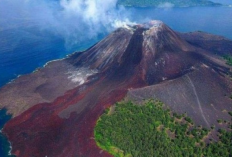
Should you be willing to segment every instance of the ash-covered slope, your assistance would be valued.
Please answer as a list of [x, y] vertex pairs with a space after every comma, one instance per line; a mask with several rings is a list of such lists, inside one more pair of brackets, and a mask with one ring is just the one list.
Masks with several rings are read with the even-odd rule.
[[228, 96], [232, 91], [231, 83], [227, 74], [230, 73], [230, 67], [222, 60], [203, 47], [198, 47], [187, 41], [182, 37], [160, 21], [153, 21], [145, 24], [125, 27], [117, 30], [85, 52], [75, 53], [66, 59], [50, 63], [44, 68], [32, 74], [20, 77], [11, 83], [0, 89], [0, 101], [1, 107], [6, 107], [9, 113], [13, 114], [14, 118], [5, 125], [3, 131], [6, 134], [12, 145], [12, 153], [21, 157], [29, 157], [33, 156], [37, 157], [46, 156], [64, 157], [83, 156], [111, 156], [105, 152], [100, 150], [96, 145], [93, 136], [93, 130], [98, 118], [107, 107], [122, 99], [127, 95], [128, 99], [139, 101], [145, 98], [157, 98], [163, 101], [174, 110], [178, 112], [186, 112], [198, 124], [208, 127], [215, 123], [214, 113], [220, 118], [229, 120], [229, 115], [222, 110], [232, 110], [231, 100]]

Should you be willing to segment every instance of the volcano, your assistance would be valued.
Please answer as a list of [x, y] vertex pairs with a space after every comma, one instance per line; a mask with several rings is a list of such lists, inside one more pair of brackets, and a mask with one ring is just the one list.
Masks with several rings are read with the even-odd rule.
[[12, 147], [11, 153], [19, 157], [39, 157], [43, 156], [62, 157], [95, 157], [102, 156], [106, 157], [111, 155], [97, 147], [94, 138], [94, 134], [93, 130], [97, 120], [104, 110], [120, 100], [125, 99], [140, 102], [146, 99], [158, 99], [162, 101], [174, 111], [180, 113], [186, 113], [197, 124], [208, 128], [214, 125], [218, 128], [222, 128], [226, 126], [217, 124], [217, 119], [225, 119], [230, 121], [230, 117], [226, 111], [232, 111], [232, 101], [230, 98], [232, 91], [232, 85], [230, 77], [231, 73], [231, 67], [226, 64], [222, 57], [225, 53], [232, 55], [232, 41], [221, 37], [201, 32], [185, 33], [180, 33], [176, 32], [171, 29], [161, 21], [151, 21], [147, 23], [133, 26], [127, 25], [114, 31], [107, 37], [84, 52], [76, 52], [64, 59], [48, 63], [44, 68], [38, 69], [32, 74], [21, 76], [7, 85], [0, 89], [0, 106], [6, 108], [9, 114], [13, 115], [12, 119], [6, 123], [2, 131], [7, 137], [11, 143]]

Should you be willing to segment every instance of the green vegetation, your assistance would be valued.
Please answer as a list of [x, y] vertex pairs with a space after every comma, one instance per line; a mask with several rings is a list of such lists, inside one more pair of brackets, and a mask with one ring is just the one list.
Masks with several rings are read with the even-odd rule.
[[232, 56], [230, 55], [226, 55], [228, 56], [224, 56], [225, 61], [226, 59], [226, 64], [230, 65], [231, 67], [232, 65]]
[[229, 115], [232, 116], [232, 112], [228, 112]]
[[[232, 66], [232, 56], [231, 55], [228, 55], [224, 56], [224, 58], [226, 62], [227, 65]], [[231, 73], [229, 74], [228, 74], [232, 81], [232, 77]], [[232, 99], [232, 94], [228, 97], [231, 99]]]
[[178, 7], [182, 7], [199, 6], [216, 6], [220, 5], [219, 3], [215, 3], [207, 0], [118, 0], [118, 4], [121, 5], [127, 6], [142, 7], [171, 7], [173, 6]]
[[232, 156], [232, 140], [231, 142], [232, 133], [224, 130], [219, 130], [219, 136], [220, 142], [212, 142], [208, 144], [204, 143], [204, 139], [207, 138], [210, 131], [200, 126], [196, 128], [193, 124], [192, 120], [184, 115], [173, 114], [169, 109], [165, 109], [162, 102], [150, 100], [143, 105], [136, 105], [131, 102], [124, 102], [116, 103], [112, 113], [112, 109], [106, 111], [99, 119], [94, 131], [96, 143], [99, 147], [107, 151], [116, 157], [147, 157], [154, 156], [161, 157], [166, 156], [173, 157], [194, 156], [198, 157], [203, 156], [212, 156], [216, 157], [227, 156]]
[[219, 119], [216, 121], [220, 124], [224, 121], [220, 119]]

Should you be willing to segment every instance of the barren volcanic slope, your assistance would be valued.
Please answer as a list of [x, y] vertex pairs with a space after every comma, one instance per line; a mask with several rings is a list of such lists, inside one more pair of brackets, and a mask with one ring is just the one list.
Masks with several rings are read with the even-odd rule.
[[[221, 49], [217, 49], [217, 54], [225, 54], [221, 50], [231, 50], [231, 41], [211, 35], [209, 40], [206, 34], [196, 33], [192, 36], [189, 34], [180, 34], [175, 32], [160, 21], [152, 21], [149, 23], [132, 26], [126, 26], [115, 31], [103, 40], [84, 52], [76, 53], [63, 60], [55, 61], [50, 63], [43, 68], [31, 74], [20, 77], [0, 89], [0, 106], [5, 107], [14, 118], [9, 121], [3, 128], [3, 132], [8, 138], [12, 145], [12, 153], [20, 157], [39, 157], [43, 156], [62, 157], [86, 156], [90, 157], [99, 156], [112, 156], [97, 147], [93, 137], [93, 131], [97, 120], [104, 110], [112, 104], [125, 98], [136, 101], [140, 101], [145, 98], [156, 98], [161, 100], [172, 109], [180, 113], [185, 112], [198, 124], [208, 127], [214, 124], [218, 127], [225, 127], [217, 125], [217, 119], [221, 119], [230, 120], [228, 113], [224, 111], [232, 111], [232, 102], [229, 97], [232, 91], [231, 82], [229, 77], [230, 69], [219, 56], [215, 56], [209, 47], [215, 43], [214, 40], [217, 40], [217, 44], [221, 45]], [[197, 44], [201, 40], [208, 44]], [[226, 40], [228, 44], [223, 44]]]

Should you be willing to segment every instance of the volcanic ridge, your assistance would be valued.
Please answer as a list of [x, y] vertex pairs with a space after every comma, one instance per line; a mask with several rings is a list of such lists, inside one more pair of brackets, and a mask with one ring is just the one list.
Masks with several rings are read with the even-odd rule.
[[180, 33], [176, 32], [171, 29], [161, 21], [151, 21], [147, 23], [123, 27], [116, 30], [104, 39], [87, 50], [83, 52], [76, 52], [62, 60], [50, 62], [43, 68], [39, 69], [31, 74], [21, 76], [7, 85], [0, 89], [0, 108], [6, 108], [13, 117], [4, 127], [2, 131], [7, 137], [11, 143], [12, 147], [11, 153], [19, 157], [38, 157], [45, 156], [66, 157], [83, 156], [87, 157], [100, 156], [106, 157], [111, 155], [97, 147], [94, 138], [94, 134], [93, 130], [97, 120], [104, 110], [120, 100], [124, 99], [141, 102], [145, 99], [157, 99], [163, 102], [172, 110], [178, 113], [186, 113], [197, 124], [208, 128], [214, 125], [218, 128], [226, 128], [226, 126], [217, 124], [217, 119], [223, 119], [231, 121], [230, 117], [226, 111], [232, 111], [232, 101], [229, 96], [232, 94], [232, 85], [230, 77], [231, 73], [231, 67], [226, 64], [222, 57], [225, 53], [232, 55], [232, 41], [221, 37], [201, 32], [187, 33]]

